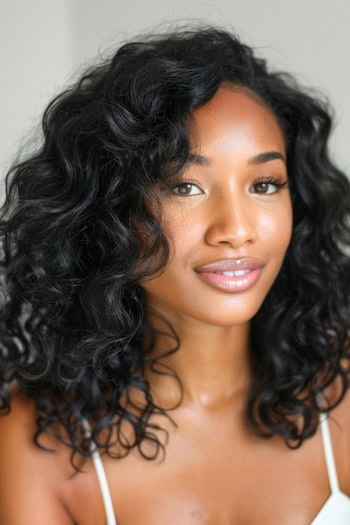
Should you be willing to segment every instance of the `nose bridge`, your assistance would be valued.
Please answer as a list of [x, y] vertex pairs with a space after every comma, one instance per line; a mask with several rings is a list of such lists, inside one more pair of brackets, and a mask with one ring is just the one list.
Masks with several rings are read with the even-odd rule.
[[228, 189], [227, 186], [225, 192], [221, 192], [213, 204], [213, 208], [207, 230], [207, 239], [210, 243], [223, 242], [237, 242], [241, 244], [255, 238], [255, 217], [254, 208], [245, 196], [232, 188]]

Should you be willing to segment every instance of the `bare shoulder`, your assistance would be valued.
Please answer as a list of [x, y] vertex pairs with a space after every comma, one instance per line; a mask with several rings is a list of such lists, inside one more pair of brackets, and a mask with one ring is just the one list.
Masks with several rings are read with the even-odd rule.
[[39, 442], [46, 448], [56, 452], [56, 454], [52, 454], [39, 448], [34, 441], [34, 436], [37, 430], [37, 426], [36, 421], [38, 416], [34, 402], [17, 389], [12, 393], [11, 408], [9, 414], [0, 416], [0, 437], [1, 449], [0, 454], [4, 449], [9, 454], [13, 451], [21, 450], [21, 457], [32, 458], [39, 462], [41, 458], [45, 458], [45, 463], [47, 463], [47, 458], [52, 456], [52, 461], [58, 461], [57, 455], [68, 454], [68, 452], [53, 435], [47, 434], [43, 434]]
[[[328, 419], [336, 465], [341, 490], [350, 496], [350, 388], [348, 387], [343, 398], [334, 409], [331, 410]], [[328, 389], [327, 395], [332, 404], [340, 398], [341, 386], [342, 383], [338, 375], [337, 379]]]
[[10, 414], [0, 417], [0, 469], [1, 473], [0, 488], [0, 524], [5, 525], [24, 525], [31, 517], [30, 521], [39, 525], [46, 523], [67, 525], [73, 523], [59, 498], [59, 488], [62, 480], [68, 476], [69, 462], [62, 461], [62, 455], [67, 453], [52, 437], [46, 436], [43, 441], [44, 446], [55, 449], [56, 453], [45, 451], [36, 446], [33, 440], [36, 429], [36, 412], [34, 403], [17, 390], [13, 395]]

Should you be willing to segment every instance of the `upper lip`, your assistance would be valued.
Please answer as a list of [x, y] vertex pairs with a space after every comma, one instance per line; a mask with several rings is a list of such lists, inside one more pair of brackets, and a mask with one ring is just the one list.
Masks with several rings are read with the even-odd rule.
[[254, 269], [264, 267], [265, 263], [258, 259], [250, 257], [245, 257], [241, 258], [229, 258], [221, 260], [216, 261], [194, 269], [199, 272], [217, 272], [232, 271], [248, 269]]

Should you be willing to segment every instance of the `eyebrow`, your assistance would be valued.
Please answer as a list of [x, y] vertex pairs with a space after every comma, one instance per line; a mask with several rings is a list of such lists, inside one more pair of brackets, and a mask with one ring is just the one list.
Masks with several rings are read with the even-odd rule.
[[[281, 160], [285, 163], [285, 158], [280, 152], [274, 151], [269, 151], [267, 152], [261, 153], [251, 157], [248, 160], [248, 165], [257, 165], [268, 162], [272, 160], [277, 160], [277, 159]], [[211, 160], [207, 157], [203, 156], [199, 154], [189, 154], [188, 162], [194, 164], [202, 166], [211, 166], [212, 164]]]

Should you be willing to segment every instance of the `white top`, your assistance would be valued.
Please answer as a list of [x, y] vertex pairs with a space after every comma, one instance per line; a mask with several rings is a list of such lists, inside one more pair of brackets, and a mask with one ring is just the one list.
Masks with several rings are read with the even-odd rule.
[[338, 480], [336, 467], [328, 423], [328, 414], [320, 414], [321, 429], [328, 476], [330, 486], [331, 494], [323, 506], [310, 525], [343, 525], [350, 524], [350, 498], [340, 490]]
[[[331, 494], [311, 523], [309, 525], [350, 525], [350, 498], [340, 490], [338, 480], [328, 422], [328, 415], [324, 413], [319, 415], [320, 421], [323, 445]], [[102, 461], [99, 452], [91, 442], [92, 458], [96, 471], [105, 509], [106, 519], [106, 525], [117, 525], [111, 495]], [[87, 421], [84, 421], [84, 427], [88, 436], [90, 435], [90, 429]]]

